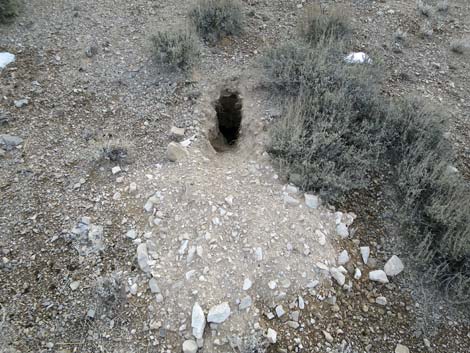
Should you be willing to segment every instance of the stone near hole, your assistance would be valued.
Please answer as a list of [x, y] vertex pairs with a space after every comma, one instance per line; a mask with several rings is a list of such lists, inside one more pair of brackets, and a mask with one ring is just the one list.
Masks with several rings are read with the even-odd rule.
[[188, 156], [189, 156], [189, 153], [185, 147], [184, 147], [179, 143], [175, 142], [171, 142], [167, 147], [166, 156], [170, 161], [175, 162], [181, 160], [182, 160]]

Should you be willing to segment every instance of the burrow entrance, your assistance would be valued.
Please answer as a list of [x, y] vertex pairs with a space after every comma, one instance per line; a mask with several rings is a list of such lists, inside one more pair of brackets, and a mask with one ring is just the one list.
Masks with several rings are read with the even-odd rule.
[[242, 100], [238, 91], [228, 90], [230, 89], [223, 89], [220, 94], [219, 99], [215, 101], [214, 105], [217, 119], [216, 130], [213, 134], [213, 138], [211, 138], [211, 143], [216, 151], [224, 151], [235, 145], [239, 138], [242, 119], [243, 116], [242, 111]]

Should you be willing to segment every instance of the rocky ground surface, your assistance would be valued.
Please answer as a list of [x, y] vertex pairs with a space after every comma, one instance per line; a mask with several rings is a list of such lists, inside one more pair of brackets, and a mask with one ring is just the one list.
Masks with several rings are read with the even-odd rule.
[[[468, 352], [470, 323], [444, 301], [437, 301], [419, 281], [400, 246], [392, 246], [382, 216], [384, 209], [371, 209], [369, 199], [385, 197], [372, 192], [344, 208], [342, 214], [286, 184], [263, 150], [266, 131], [280, 109], [258, 86], [257, 60], [265, 48], [295, 35], [295, 25], [305, 3], [290, 1], [246, 1], [247, 29], [243, 37], [227, 39], [215, 47], [202, 45], [202, 59], [189, 77], [161, 70], [150, 61], [148, 38], [155, 31], [183, 26], [190, 2], [56, 0], [27, 2], [15, 24], [0, 27], [0, 51], [16, 54], [16, 60], [0, 72], [0, 210], [0, 351], [11, 352], [194, 352], [199, 345], [204, 352]], [[449, 1], [449, 9], [439, 12], [435, 1], [430, 15], [422, 15], [411, 1], [357, 1], [344, 3], [353, 22], [356, 49], [383, 58], [386, 70], [385, 95], [417, 94], [449, 113], [450, 135], [460, 153], [463, 171], [468, 171], [469, 56], [452, 53], [449, 42], [470, 35], [470, 4], [464, 0]], [[216, 116], [211, 104], [226, 83], [240, 90], [243, 102], [242, 134], [236, 146], [216, 154], [210, 143]]]

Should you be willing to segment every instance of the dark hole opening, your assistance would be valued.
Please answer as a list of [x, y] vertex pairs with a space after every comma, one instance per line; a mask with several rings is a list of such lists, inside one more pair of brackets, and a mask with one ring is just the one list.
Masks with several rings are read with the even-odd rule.
[[220, 96], [215, 106], [218, 123], [218, 129], [223, 138], [223, 142], [227, 145], [234, 145], [237, 141], [239, 137], [242, 118], [242, 102], [238, 92], [233, 92], [223, 91]]

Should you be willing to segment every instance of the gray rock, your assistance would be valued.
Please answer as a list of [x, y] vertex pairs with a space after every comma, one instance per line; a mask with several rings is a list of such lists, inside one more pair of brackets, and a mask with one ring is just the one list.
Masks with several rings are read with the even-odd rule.
[[231, 312], [230, 305], [226, 302], [221, 303], [221, 304], [214, 306], [210, 309], [207, 317], [207, 321], [211, 323], [216, 323], [218, 324], [223, 322], [230, 316]]
[[159, 293], [161, 292], [157, 282], [155, 278], [151, 278], [149, 281], [149, 287], [152, 293]]
[[361, 256], [363, 260], [364, 264], [368, 265], [367, 264], [369, 259], [370, 253], [370, 248], [367, 246], [363, 246], [365, 247], [360, 247]]
[[276, 314], [279, 318], [281, 317], [285, 314], [285, 310], [283, 309], [282, 305], [278, 305], [277, 307], [276, 305], [275, 312], [276, 310]]
[[183, 128], [179, 128], [175, 126], [172, 126], [170, 132], [173, 136], [178, 137], [184, 137], [185, 133], [185, 129]]
[[321, 205], [321, 201], [319, 197], [315, 195], [309, 194], [305, 193], [307, 194], [304, 194], [305, 199], [305, 203], [307, 207], [314, 209], [318, 208]]
[[295, 329], [296, 329], [301, 325], [297, 322], [295, 321], [287, 321], [287, 325], [292, 328]]
[[171, 142], [168, 146], [167, 148], [166, 155], [167, 157], [170, 161], [175, 162], [179, 160], [182, 160], [188, 156], [189, 156], [189, 153], [185, 147], [184, 147], [179, 143], [175, 142]]
[[262, 261], [263, 259], [263, 251], [261, 247], [257, 247], [255, 250], [255, 257], [256, 261]]
[[23, 139], [17, 136], [10, 135], [6, 134], [0, 134], [0, 145], [6, 146], [4, 147], [8, 150], [9, 150], [23, 143]]
[[138, 245], [137, 250], [137, 257], [138, 263], [142, 271], [146, 273], [150, 272], [149, 259], [147, 248], [147, 244], [146, 243], [142, 243]]
[[247, 297], [242, 298], [239, 305], [239, 310], [244, 310], [248, 308], [252, 305], [252, 298], [249, 296], [245, 296]]
[[182, 346], [183, 353], [196, 353], [198, 349], [198, 345], [197, 345], [196, 341], [192, 340], [185, 340]]
[[370, 280], [385, 284], [386, 283], [390, 282], [389, 281], [385, 272], [381, 270], [376, 270], [369, 272], [369, 278]]
[[303, 310], [305, 307], [305, 303], [304, 299], [300, 296], [298, 298], [298, 305], [299, 309]]
[[376, 303], [377, 304], [382, 306], [386, 306], [387, 304], [387, 299], [385, 297], [381, 296], [379, 297], [377, 297], [375, 301]]
[[192, 312], [191, 324], [193, 336], [197, 338], [198, 339], [202, 339], [206, 323], [206, 319], [203, 311], [199, 304], [196, 302], [193, 307]]
[[126, 234], [126, 238], [127, 237], [131, 239], [135, 239], [137, 236], [137, 232], [133, 229], [129, 230]]
[[269, 343], [271, 344], [275, 344], [277, 341], [277, 332], [274, 330], [270, 328], [268, 328], [266, 337]]
[[392, 277], [397, 275], [403, 271], [404, 270], [404, 266], [400, 258], [395, 255], [393, 255], [387, 262], [384, 267], [384, 270], [387, 275]]
[[252, 286], [252, 281], [248, 278], [246, 278], [243, 283], [243, 290], [245, 291], [249, 290]]
[[285, 204], [293, 206], [296, 206], [300, 204], [300, 201], [293, 197], [287, 194], [288, 195], [284, 195], [283, 199]]
[[13, 101], [15, 102], [14, 103], [14, 104], [17, 108], [21, 108], [25, 106], [29, 103], [29, 99], [25, 98], [22, 99]]

